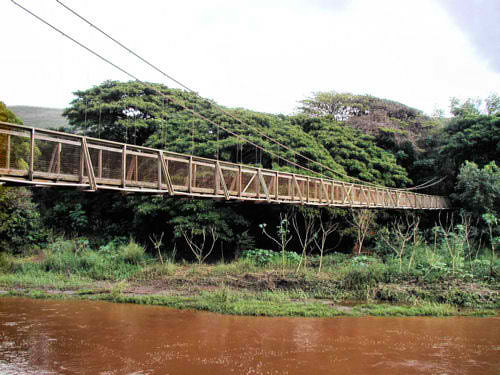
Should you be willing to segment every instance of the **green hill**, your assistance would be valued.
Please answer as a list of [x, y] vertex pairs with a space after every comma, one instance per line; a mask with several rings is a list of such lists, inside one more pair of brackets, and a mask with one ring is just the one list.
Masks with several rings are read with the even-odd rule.
[[27, 106], [18, 105], [20, 106], [11, 106], [9, 107], [18, 117], [22, 119], [25, 125], [41, 128], [55, 128], [66, 127], [68, 126], [68, 122], [66, 118], [62, 116], [63, 110], [64, 109]]

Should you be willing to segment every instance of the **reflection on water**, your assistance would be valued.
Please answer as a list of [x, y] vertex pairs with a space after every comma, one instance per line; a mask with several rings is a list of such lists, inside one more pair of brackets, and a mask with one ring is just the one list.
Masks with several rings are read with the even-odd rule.
[[5, 297], [0, 299], [0, 374], [217, 374], [484, 374], [500, 374], [500, 318], [338, 318], [330, 319], [238, 317], [188, 311], [179, 311], [161, 307], [118, 304], [100, 302], [39, 300]]

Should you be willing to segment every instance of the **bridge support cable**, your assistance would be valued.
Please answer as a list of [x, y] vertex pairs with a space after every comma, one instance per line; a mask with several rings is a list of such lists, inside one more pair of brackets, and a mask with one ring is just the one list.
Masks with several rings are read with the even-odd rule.
[[[319, 166], [321, 168], [321, 172], [314, 172], [321, 176], [328, 177], [323, 174], [323, 168], [328, 171], [336, 175], [371, 186], [384, 187], [382, 185], [365, 181], [334, 170], [320, 162], [312, 159], [281, 143], [275, 139], [269, 136], [263, 131], [258, 128], [247, 123], [243, 120], [226, 110], [221, 106], [211, 102], [200, 96], [197, 92], [165, 72], [157, 66], [141, 56], [96, 25], [59, 0], [55, 1], [68, 11], [109, 39], [126, 51], [134, 56], [147, 65], [167, 78], [174, 82], [187, 91], [192, 93], [202, 100], [239, 123], [248, 127], [269, 141], [278, 145], [291, 152], [294, 158], [298, 156], [302, 157], [305, 160]], [[417, 185], [412, 187], [401, 189], [402, 190], [420, 190], [431, 186], [421, 186]], [[286, 159], [278, 157], [278, 165], [280, 159], [287, 163], [290, 162]]]
[[[297, 167], [308, 171], [312, 173], [324, 177], [321, 173], [318, 172], [305, 167], [280, 156], [271, 151], [265, 149], [257, 144], [217, 123], [205, 117], [195, 110], [188, 107], [182, 102], [171, 96], [161, 92], [154, 87], [142, 81], [132, 74], [128, 72], [114, 63], [68, 35], [32, 12], [19, 4], [15, 0], [10, 1], [37, 19], [62, 35], [89, 52], [140, 83], [166, 98], [171, 100], [182, 108], [195, 116], [224, 130], [228, 133], [254, 146], [262, 151], [266, 152], [275, 157]], [[323, 166], [322, 164], [299, 154], [285, 145], [283, 145], [276, 141], [270, 139], [266, 134], [261, 134], [267, 139], [282, 146], [286, 149], [290, 149], [294, 155], [298, 155], [315, 164]], [[126, 188], [125, 172], [122, 172], [122, 187]], [[307, 198], [309, 202], [309, 192], [310, 188], [308, 185], [307, 194]], [[379, 186], [375, 184], [364, 182], [366, 185]], [[359, 180], [346, 175], [344, 177], [356, 180]], [[332, 169], [331, 172], [338, 174], [340, 174]], [[125, 167], [126, 160], [121, 164]], [[193, 182], [190, 180], [189, 186]], [[403, 190], [401, 189], [391, 189], [394, 190]], [[405, 190], [410, 190], [413, 188], [409, 188]], [[227, 114], [232, 117], [230, 113]], [[328, 169], [325, 165], [324, 167]]]
[[281, 156], [276, 154], [272, 151], [268, 150], [252, 141], [220, 124], [217, 123], [204, 116], [200, 113], [190, 108], [181, 101], [170, 95], [164, 93], [160, 91], [153, 86], [141, 80], [136, 76], [111, 61], [83, 44], [48, 22], [43, 19], [26, 8], [17, 3], [15, 0], [10, 1], [37, 19], [76, 44], [121, 72], [158, 94], [168, 99], [193, 115], [223, 130], [229, 134], [260, 149], [262, 151], [267, 153], [272, 156], [282, 160], [300, 169], [302, 169], [316, 175], [322, 175], [318, 172], [288, 160]]

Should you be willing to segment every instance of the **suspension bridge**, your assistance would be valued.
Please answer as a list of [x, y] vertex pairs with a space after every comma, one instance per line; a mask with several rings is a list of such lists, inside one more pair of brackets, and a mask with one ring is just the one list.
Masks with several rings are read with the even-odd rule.
[[[248, 201], [284, 204], [297, 204], [317, 206], [413, 209], [432, 210], [449, 208], [449, 200], [444, 197], [417, 193], [413, 190], [431, 186], [427, 184], [417, 187], [405, 189], [389, 188], [362, 181], [346, 175], [346, 179], [361, 183], [352, 183], [329, 178], [291, 160], [284, 159], [223, 125], [215, 122], [171, 96], [157, 90], [131, 73], [15, 1], [10, 1], [18, 7], [65, 38], [109, 65], [195, 116], [223, 131], [291, 165], [321, 177], [279, 171], [167, 151], [55, 131], [0, 122], [0, 183], [11, 185], [51, 186], [82, 189], [86, 191], [115, 190], [127, 193], [141, 193], [210, 198], [231, 201]], [[55, 0], [60, 6], [112, 42], [185, 90], [199, 97], [197, 93], [132, 50], [61, 1]], [[246, 123], [221, 107], [212, 104], [216, 109], [255, 132], [260, 136], [308, 162], [319, 166], [337, 175], [332, 169], [295, 151], [272, 138], [261, 129]]]
[[422, 194], [407, 190], [372, 186], [273, 170], [155, 149], [78, 135], [0, 122], [0, 182], [9, 185], [49, 186], [81, 189], [86, 191], [113, 190], [129, 193], [141, 193], [209, 198], [231, 201], [247, 201], [284, 204], [296, 204], [316, 206], [433, 210], [450, 208], [446, 197]]

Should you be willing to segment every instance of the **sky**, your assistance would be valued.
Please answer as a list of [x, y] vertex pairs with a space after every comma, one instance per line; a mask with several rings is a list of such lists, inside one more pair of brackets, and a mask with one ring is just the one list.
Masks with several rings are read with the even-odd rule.
[[[291, 114], [296, 112], [300, 101], [319, 91], [332, 91], [371, 95], [397, 101], [431, 114], [438, 108], [447, 110], [450, 96], [486, 98], [492, 92], [500, 93], [500, 1], [494, 0], [187, 0], [180, 1], [135, 0], [60, 0], [126, 45], [199, 94], [227, 107], [241, 107], [261, 112]], [[75, 91], [89, 88], [109, 79], [126, 81], [130, 78], [66, 39], [7, 0], [0, 0], [2, 48], [0, 55], [0, 100], [9, 105], [27, 105], [61, 108], [68, 107]], [[142, 80], [163, 83], [171, 87], [179, 87], [112, 43], [52, 0], [16, 0], [21, 4]]]

